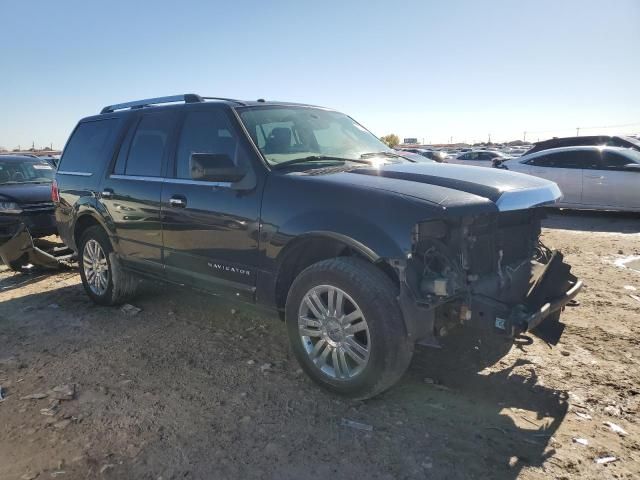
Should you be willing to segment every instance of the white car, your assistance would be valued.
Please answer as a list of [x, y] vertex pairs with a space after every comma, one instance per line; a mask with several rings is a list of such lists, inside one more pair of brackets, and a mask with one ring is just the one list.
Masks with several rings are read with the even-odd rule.
[[448, 160], [448, 163], [468, 165], [488, 167], [492, 167], [495, 161], [505, 161], [512, 158], [500, 152], [491, 150], [475, 150], [463, 153], [462, 153], [456, 157]]
[[640, 152], [629, 148], [601, 146], [574, 146], [544, 150], [503, 162], [499, 167], [514, 171], [528, 174], [554, 181], [560, 188], [564, 196], [555, 206], [566, 208], [609, 210], [640, 211]]

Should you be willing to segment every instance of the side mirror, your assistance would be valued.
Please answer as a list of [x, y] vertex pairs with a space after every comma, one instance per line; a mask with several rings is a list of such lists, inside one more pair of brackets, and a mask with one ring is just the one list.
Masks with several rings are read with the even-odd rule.
[[192, 179], [195, 180], [215, 182], [229, 182], [234, 183], [240, 181], [247, 173], [247, 169], [236, 166], [227, 154], [193, 153], [190, 158], [190, 170]]

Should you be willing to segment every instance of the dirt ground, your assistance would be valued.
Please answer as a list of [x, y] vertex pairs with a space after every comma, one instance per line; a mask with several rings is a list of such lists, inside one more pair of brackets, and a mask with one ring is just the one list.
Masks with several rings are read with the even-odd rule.
[[[466, 338], [448, 337], [445, 350], [419, 349], [407, 374], [393, 390], [366, 402], [345, 401], [323, 392], [302, 374], [288, 349], [284, 326], [278, 319], [245, 306], [232, 305], [175, 287], [147, 283], [134, 303], [142, 312], [129, 316], [117, 308], [96, 307], [89, 301], [75, 272], [52, 274], [14, 274], [0, 266], [0, 384], [6, 399], [0, 402], [0, 479], [96, 478], [143, 479], [305, 478], [564, 479], [639, 478], [640, 469], [640, 266], [628, 258], [640, 255], [640, 216], [632, 215], [562, 212], [547, 219], [544, 240], [550, 247], [562, 249], [586, 285], [577, 307], [567, 308], [562, 317], [567, 326], [559, 344], [552, 348], [535, 336], [499, 350]], [[75, 384], [73, 399], [55, 402], [54, 386]], [[345, 419], [362, 423], [366, 430], [344, 425]], [[616, 457], [612, 463], [596, 464], [601, 457]], [[37, 393], [48, 394], [46, 399], [23, 399]], [[605, 421], [621, 427], [625, 433], [615, 433]]]

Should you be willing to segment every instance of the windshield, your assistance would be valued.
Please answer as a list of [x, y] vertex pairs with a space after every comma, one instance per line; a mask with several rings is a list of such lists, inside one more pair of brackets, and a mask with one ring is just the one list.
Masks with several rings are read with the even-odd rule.
[[0, 184], [36, 183], [48, 183], [52, 182], [54, 171], [50, 164], [45, 162], [31, 161], [2, 160], [0, 157]]
[[348, 116], [337, 112], [311, 107], [281, 106], [258, 106], [238, 109], [240, 117], [252, 138], [270, 165], [274, 166], [301, 159], [337, 161], [369, 159], [379, 153], [384, 159], [383, 163], [406, 161], [394, 155], [394, 151], [388, 147], [371, 133]]

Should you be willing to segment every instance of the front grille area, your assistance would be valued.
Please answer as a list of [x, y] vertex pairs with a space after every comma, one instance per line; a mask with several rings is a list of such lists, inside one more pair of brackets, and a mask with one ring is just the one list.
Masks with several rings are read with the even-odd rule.
[[20, 208], [26, 213], [42, 213], [54, 210], [54, 206], [53, 202], [39, 202], [37, 203], [32, 203], [20, 204]]
[[506, 212], [490, 217], [476, 220], [470, 227], [469, 232], [470, 245], [468, 250], [469, 268], [471, 273], [481, 275], [496, 272], [502, 250], [502, 266], [518, 263], [533, 257], [540, 233], [540, 220], [535, 211], [523, 211], [521, 212]]

